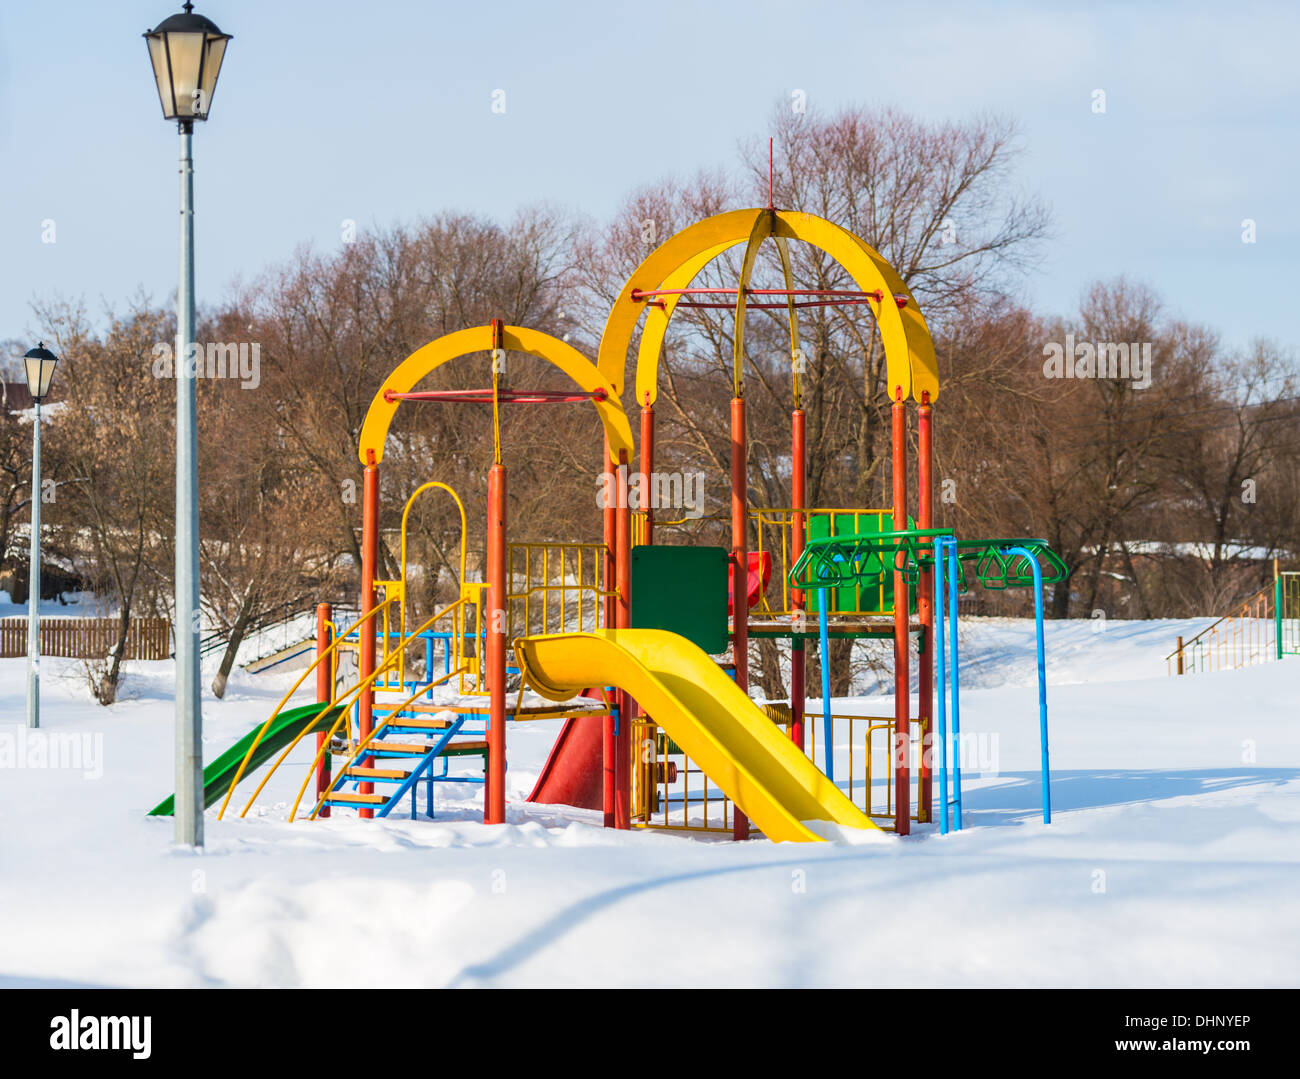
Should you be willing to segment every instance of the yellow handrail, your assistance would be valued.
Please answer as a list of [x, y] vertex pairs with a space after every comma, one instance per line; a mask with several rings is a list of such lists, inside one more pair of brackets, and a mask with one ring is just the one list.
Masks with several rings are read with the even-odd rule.
[[[362, 755], [363, 751], [389, 724], [393, 717], [407, 708], [419, 697], [435, 687], [444, 683], [462, 671], [454, 670], [427, 685], [423, 685], [404, 701], [393, 709], [370, 733], [360, 740], [351, 754], [338, 769], [340, 775]], [[291, 809], [288, 820], [293, 821], [304, 793], [328, 744], [324, 742], [312, 762]], [[328, 795], [328, 791], [318, 801], [308, 819], [312, 821], [316, 818]]]
[[[1194, 670], [1236, 669], [1258, 661], [1265, 661], [1275, 658], [1276, 643], [1271, 638], [1274, 627], [1271, 607], [1275, 599], [1275, 582], [1270, 582], [1189, 640], [1182, 643], [1166, 656], [1167, 672], [1181, 674], [1186, 672], [1186, 657], [1191, 656]], [[1248, 621], [1250, 625], [1243, 636], [1237, 624]], [[1198, 648], [1207, 648], [1204, 656]], [[1227, 634], [1231, 628], [1231, 641]]]
[[[458, 599], [429, 618], [416, 630], [400, 641], [397, 649], [386, 659], [363, 681], [343, 695], [336, 704], [344, 709], [341, 719], [351, 704], [350, 698], [359, 695], [391, 666], [402, 650], [434, 622], [464, 601]], [[268, 781], [288, 755], [309, 731], [311, 726], [310, 721], [280, 754], [250, 797], [239, 816], [244, 817]], [[330, 730], [330, 738], [337, 727], [339, 719]], [[329, 738], [322, 739], [322, 745], [327, 745]]]
[[222, 819], [234, 790], [242, 778], [248, 763], [257, 747], [270, 725], [308, 676], [323, 660], [335, 653], [344, 639], [354, 630], [381, 612], [393, 600], [389, 599], [384, 601], [364, 614], [342, 634], [337, 635], [326, 650], [318, 654], [282, 698], [255, 736], [246, 753], [227, 791], [217, 818]]
[[[458, 493], [447, 484], [440, 481], [428, 481], [415, 489], [404, 505], [400, 527], [400, 580], [395, 582], [381, 582], [386, 585], [397, 585], [402, 602], [399, 608], [399, 639], [406, 634], [406, 602], [408, 574], [408, 546], [407, 529], [409, 515], [418, 497], [427, 490], [436, 488], [444, 490], [451, 495], [457, 506], [461, 524], [459, 570], [456, 593], [460, 595], [465, 580], [467, 557], [467, 520], [464, 505]], [[398, 682], [405, 683], [405, 667], [403, 662]]]
[[[339, 706], [342, 710], [339, 718], [331, 729], [330, 736], [346, 716], [351, 704], [351, 699], [357, 696], [389, 669], [405, 647], [430, 625], [463, 602], [458, 599], [432, 616], [415, 631], [400, 641], [398, 646], [391, 655], [377, 666], [374, 672], [340, 697], [329, 706]], [[259, 731], [243, 760], [231, 783], [217, 817], [222, 820], [233, 791], [242, 778], [251, 754], [272, 721], [303, 679], [301, 677]], [[285, 750], [281, 753], [254, 792], [240, 815], [242, 817], [248, 812], [257, 796], [288, 754], [309, 731], [320, 713], [318, 712], [308, 722]], [[328, 738], [323, 740], [323, 744], [328, 744]], [[373, 615], [380, 607], [369, 613]], [[355, 628], [355, 624], [348, 632]]]

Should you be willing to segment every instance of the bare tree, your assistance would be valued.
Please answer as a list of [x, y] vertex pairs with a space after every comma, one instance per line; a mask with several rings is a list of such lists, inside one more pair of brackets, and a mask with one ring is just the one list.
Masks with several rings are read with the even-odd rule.
[[111, 316], [102, 339], [91, 332], [81, 310], [65, 303], [38, 309], [38, 316], [62, 358], [60, 411], [51, 428], [51, 442], [68, 469], [85, 482], [65, 486], [49, 513], [51, 525], [67, 534], [64, 542], [103, 601], [116, 606], [118, 632], [108, 656], [88, 663], [92, 693], [102, 705], [116, 701], [132, 616], [160, 611], [167, 578], [160, 538], [171, 531], [174, 447], [172, 432], [175, 390], [172, 380], [155, 376], [155, 344], [168, 341], [172, 330], [167, 316], [138, 299], [124, 316]]

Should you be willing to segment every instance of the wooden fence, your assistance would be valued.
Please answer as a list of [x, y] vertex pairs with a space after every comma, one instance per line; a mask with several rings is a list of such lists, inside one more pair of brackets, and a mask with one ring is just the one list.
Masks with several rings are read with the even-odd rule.
[[[116, 618], [47, 617], [40, 620], [40, 652], [44, 656], [90, 659], [105, 658], [116, 644], [120, 624]], [[169, 658], [172, 652], [170, 626], [168, 619], [157, 617], [131, 619], [128, 631], [125, 658], [129, 660], [159, 660]], [[27, 654], [27, 619], [20, 617], [0, 618], [0, 658], [22, 657]]]

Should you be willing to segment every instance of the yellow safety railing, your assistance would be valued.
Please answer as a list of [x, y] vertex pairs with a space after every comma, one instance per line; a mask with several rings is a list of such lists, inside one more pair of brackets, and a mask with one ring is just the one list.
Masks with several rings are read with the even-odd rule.
[[[634, 826], [690, 832], [731, 833], [735, 806], [648, 716], [634, 721], [632, 728], [632, 818]], [[848, 745], [848, 773], [842, 774], [843, 760], [837, 760], [836, 783], [846, 790], [846, 796], [872, 818], [892, 823], [894, 816], [893, 717], [832, 714], [832, 738], [836, 746]], [[820, 768], [823, 762], [816, 743], [824, 721], [821, 714], [805, 715], [809, 758]], [[762, 707], [775, 724], [788, 728], [792, 720], [789, 704], [773, 703]], [[914, 746], [923, 747], [928, 723], [923, 719], [912, 721]], [[873, 787], [882, 781], [885, 788], [884, 806], [873, 802]], [[922, 821], [919, 807], [910, 819]], [[845, 724], [848, 728], [847, 742], [841, 737]], [[912, 769], [914, 789], [917, 781], [916, 769]]]
[[591, 631], [603, 624], [602, 600], [618, 593], [602, 586], [602, 573], [609, 549], [602, 543], [559, 543], [508, 543], [507, 635], [509, 639], [534, 634]]
[[[388, 657], [378, 664], [373, 672], [329, 705], [322, 705], [322, 710], [331, 707], [339, 707], [341, 712], [322, 741], [323, 747], [328, 745], [341, 726], [348, 723], [348, 712], [353, 701], [395, 665], [400, 651], [418, 638], [420, 633], [466, 602], [462, 597], [437, 612], [404, 638]], [[257, 733], [230, 784], [217, 817], [222, 819], [235, 788], [242, 779], [251, 756], [271, 723], [310, 671], [344, 639], [339, 638], [311, 664], [286, 695]], [[245, 816], [266, 784], [290, 753], [311, 730], [316, 720], [314, 715], [279, 755], [250, 797], [240, 815]], [[379, 613], [381, 607], [390, 603], [391, 599], [360, 618], [348, 629], [348, 633]], [[429, 685], [424, 683], [415, 696], [428, 691]], [[349, 726], [348, 740], [351, 747], [352, 740]]]
[[[391, 652], [395, 620], [397, 625], [396, 633], [399, 640], [404, 634], [406, 590], [404, 580], [377, 580], [373, 583], [376, 589], [382, 591], [384, 602], [384, 614], [377, 632], [380, 660], [386, 660]], [[400, 660], [396, 668], [391, 668], [381, 683], [377, 684], [377, 688], [400, 689], [405, 679], [405, 669], [404, 660]]]
[[[893, 716], [864, 716], [832, 713], [832, 739], [835, 746], [848, 745], [848, 775], [842, 775], [841, 761], [836, 761], [835, 780], [842, 788], [847, 781], [847, 796], [871, 818], [892, 821], [895, 815], [894, 791], [894, 742], [895, 720]], [[819, 713], [811, 713], [805, 716], [805, 729], [809, 735], [808, 756], [821, 768], [824, 762], [817, 748], [817, 739], [824, 725], [824, 716]], [[911, 744], [919, 752], [924, 752], [928, 721], [914, 718], [909, 725], [913, 728]], [[884, 805], [878, 807], [873, 801], [873, 792], [878, 781], [883, 781], [885, 792]], [[917, 798], [913, 796], [908, 800], [919, 809], [910, 818], [918, 822], [922, 820]], [[910, 768], [910, 780], [914, 787], [918, 779], [918, 769]], [[847, 739], [841, 740], [840, 734], [845, 724], [848, 728]], [[877, 739], [881, 742], [880, 750], [874, 750]]]
[[[467, 582], [461, 586], [460, 607], [453, 612], [451, 666], [461, 669], [459, 691], [467, 695], [480, 695], [488, 693], [483, 681], [482, 659], [485, 643], [483, 613], [487, 584], [480, 582]], [[339, 680], [338, 661], [343, 652], [359, 652], [360, 643], [359, 639], [342, 639], [350, 630], [339, 631], [335, 622], [328, 621], [332, 635], [340, 644], [331, 661], [331, 685], [336, 686]], [[402, 648], [399, 661], [400, 680], [393, 679], [393, 668], [375, 688], [401, 690], [407, 684], [405, 650], [409, 643]], [[386, 660], [395, 649], [391, 648], [380, 652], [380, 660]], [[472, 652], [466, 649], [471, 640], [477, 645]], [[391, 598], [396, 602], [401, 598], [395, 595]]]
[[638, 827], [705, 833], [731, 833], [734, 819], [734, 807], [730, 799], [712, 784], [702, 769], [676, 747], [667, 734], [651, 720], [647, 718], [634, 720], [632, 726], [633, 765], [632, 772], [632, 823]]
[[1273, 609], [1276, 585], [1271, 581], [1266, 587], [1249, 597], [1228, 614], [1218, 619], [1187, 642], [1178, 637], [1176, 649], [1166, 656], [1167, 671], [1171, 675], [1235, 669], [1277, 659], [1276, 623]]

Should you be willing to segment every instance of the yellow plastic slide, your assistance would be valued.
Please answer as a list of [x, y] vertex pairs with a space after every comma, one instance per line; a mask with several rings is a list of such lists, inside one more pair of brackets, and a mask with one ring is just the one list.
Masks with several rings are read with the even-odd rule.
[[644, 710], [772, 841], [816, 841], [823, 839], [803, 822], [824, 821], [864, 830], [876, 827], [789, 739], [703, 650], [683, 637], [662, 629], [613, 629], [586, 633], [546, 635], [517, 639], [515, 649], [521, 671], [534, 690], [558, 702], [591, 685], [612, 685], [629, 692]]

